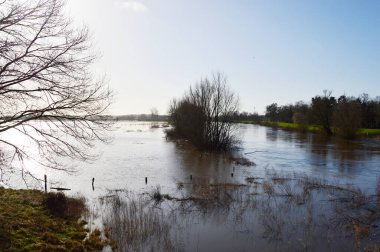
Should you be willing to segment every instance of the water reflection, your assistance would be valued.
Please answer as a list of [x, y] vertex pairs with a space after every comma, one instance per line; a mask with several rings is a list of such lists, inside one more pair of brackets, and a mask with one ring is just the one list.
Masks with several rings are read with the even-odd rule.
[[[210, 182], [232, 182], [241, 183], [249, 176], [265, 176], [265, 168], [294, 172], [300, 172], [317, 176], [346, 178], [347, 182], [356, 184], [366, 189], [374, 189], [377, 178], [380, 174], [380, 146], [379, 141], [358, 140], [354, 141], [345, 141], [334, 138], [328, 138], [315, 134], [292, 132], [254, 125], [239, 125], [239, 133], [242, 139], [241, 149], [236, 151], [234, 155], [246, 157], [257, 165], [250, 167], [239, 166], [231, 162], [229, 155], [223, 154], [202, 153], [194, 149], [187, 142], [178, 142], [167, 140], [163, 128], [152, 127], [152, 123], [136, 122], [117, 122], [113, 134], [114, 141], [110, 145], [98, 144], [95, 148], [95, 152], [103, 153], [97, 161], [90, 163], [77, 163], [78, 171], [75, 177], [56, 171], [38, 169], [33, 165], [34, 172], [43, 179], [43, 174], [47, 174], [50, 182], [57, 181], [59, 186], [71, 188], [73, 192], [80, 192], [86, 195], [99, 195], [108, 189], [129, 188], [133, 190], [144, 190], [148, 187], [162, 186], [175, 189], [178, 181], [188, 182], [191, 176], [195, 179], [200, 179]], [[93, 193], [91, 181], [95, 177], [95, 190]], [[145, 177], [148, 177], [148, 185], [145, 185]], [[73, 160], [67, 160], [68, 164], [73, 164]]]
[[233, 160], [231, 160], [234, 155], [240, 155], [240, 153], [222, 153], [204, 152], [197, 150], [187, 142], [181, 141], [173, 141], [177, 148], [176, 153], [177, 163], [181, 164], [178, 168], [179, 173], [178, 176], [187, 178], [189, 180], [190, 178], [199, 180], [201, 179], [208, 182], [214, 183], [230, 181], [233, 182], [237, 182], [242, 178], [233, 174], [238, 174], [250, 170], [250, 167], [246, 167], [234, 164]]
[[127, 191], [124, 196], [118, 191], [104, 198], [110, 200], [104, 216], [105, 224], [111, 231], [110, 235], [119, 245], [120, 251], [149, 251], [152, 247], [156, 251], [310, 251], [363, 251], [378, 243], [380, 235], [374, 227], [379, 224], [379, 204], [371, 204], [378, 196], [365, 195], [356, 187], [344, 187], [311, 177], [300, 175], [279, 174], [275, 173], [264, 179], [254, 179], [248, 184], [211, 183], [203, 182], [186, 183], [176, 194], [167, 194], [160, 189], [137, 195]]
[[[162, 250], [174, 247], [187, 251], [251, 251], [254, 247], [257, 251], [312, 250], [320, 251], [353, 250], [355, 244], [353, 231], [357, 230], [358, 224], [354, 222], [347, 222], [343, 225], [336, 221], [354, 214], [361, 218], [369, 217], [378, 222], [378, 216], [373, 215], [379, 209], [368, 211], [378, 205], [375, 198], [363, 197], [360, 190], [347, 187], [343, 189], [335, 184], [329, 184], [313, 178], [324, 177], [328, 180], [340, 178], [339, 184], [355, 184], [372, 196], [377, 178], [380, 174], [380, 143], [375, 141], [361, 140], [350, 142], [316, 135], [291, 132], [253, 125], [240, 125], [240, 134], [242, 138], [242, 148], [231, 154], [245, 157], [256, 163], [256, 166], [245, 167], [234, 164], [227, 154], [206, 153], [198, 151], [185, 141], [167, 141], [163, 128], [152, 127], [152, 123], [131, 122], [117, 122], [114, 133], [114, 141], [111, 145], [98, 144], [96, 150], [104, 154], [94, 163], [77, 163], [79, 171], [75, 177], [56, 171], [46, 171], [48, 178], [59, 182], [62, 187], [73, 189], [69, 193], [81, 193], [88, 197], [96, 214], [102, 214], [104, 210], [95, 203], [101, 195], [111, 196], [126, 189], [136, 196], [137, 204], [121, 203], [116, 201], [118, 208], [112, 208], [115, 217], [105, 218], [111, 225], [115, 225], [115, 235], [126, 235], [119, 244], [132, 243], [135, 238], [143, 243], [137, 243], [135, 248], [150, 249], [151, 242], [145, 243], [142, 235], [148, 233], [148, 239], [154, 235], [167, 234], [152, 244], [167, 244]], [[151, 202], [152, 194], [146, 193], [155, 189], [158, 184], [163, 194], [169, 194], [160, 198], [166, 199], [158, 204]], [[141, 233], [122, 229], [130, 227], [131, 223], [141, 224]], [[294, 173], [311, 177], [288, 177]], [[343, 207], [340, 212], [335, 212], [338, 203]], [[352, 201], [356, 206], [357, 212], [352, 212]], [[380, 235], [376, 233], [372, 236], [378, 242]], [[119, 219], [131, 213], [130, 219]], [[279, 171], [283, 171], [285, 175], [279, 177]], [[130, 199], [127, 193], [122, 200]], [[93, 189], [91, 179], [95, 178]], [[347, 229], [348, 223], [353, 230]], [[136, 218], [143, 222], [134, 222]], [[155, 228], [162, 224], [162, 229]], [[361, 243], [362, 249], [367, 244]], [[148, 177], [148, 185], [144, 183]], [[140, 233], [142, 237], [134, 237]], [[349, 215], [345, 210], [350, 210]]]
[[[348, 141], [333, 137], [327, 137], [319, 134], [303, 133], [288, 131], [266, 127], [254, 126], [249, 127], [243, 127], [242, 130], [246, 132], [244, 146], [245, 149], [257, 149], [256, 145], [266, 152], [265, 154], [255, 153], [254, 159], [259, 160], [262, 165], [269, 164], [272, 168], [277, 169], [302, 171], [313, 174], [327, 176], [334, 176], [359, 179], [356, 182], [363, 184], [362, 181], [375, 181], [369, 177], [375, 177], [379, 176], [380, 172], [378, 165], [380, 162], [380, 141], [363, 139], [352, 141]], [[260, 137], [264, 134], [265, 138]]]

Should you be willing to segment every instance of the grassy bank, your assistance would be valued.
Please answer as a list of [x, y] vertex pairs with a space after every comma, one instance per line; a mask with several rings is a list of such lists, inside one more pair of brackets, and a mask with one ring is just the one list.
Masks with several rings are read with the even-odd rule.
[[368, 136], [380, 136], [380, 129], [369, 129], [361, 128], [363, 129], [359, 129], [359, 135]]
[[[241, 121], [238, 123], [249, 124], [259, 124], [263, 126], [277, 127], [289, 130], [298, 130], [300, 129], [299, 125], [295, 123], [277, 122], [273, 122], [267, 121], [263, 122], [251, 121]], [[372, 129], [362, 128], [358, 130], [358, 135], [361, 136], [380, 136], [380, 129]], [[317, 125], [308, 125], [306, 130], [310, 132], [321, 132], [321, 127]]]
[[102, 249], [105, 243], [100, 237], [100, 232], [95, 232], [88, 236], [88, 230], [83, 226], [87, 223], [78, 220], [85, 210], [85, 205], [83, 199], [68, 198], [61, 194], [48, 194], [35, 190], [16, 190], [0, 188], [0, 218], [1, 222], [0, 231], [0, 251], [98, 251]]

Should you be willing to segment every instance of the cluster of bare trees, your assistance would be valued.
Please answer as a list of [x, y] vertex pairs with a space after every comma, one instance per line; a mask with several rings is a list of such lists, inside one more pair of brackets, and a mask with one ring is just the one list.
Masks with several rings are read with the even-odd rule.
[[207, 149], [218, 150], [227, 150], [234, 146], [237, 141], [235, 129], [236, 125], [233, 122], [233, 117], [238, 111], [238, 97], [228, 88], [226, 76], [220, 73], [216, 73], [210, 78], [204, 78], [197, 84], [189, 89], [187, 93], [179, 100], [173, 100], [169, 110], [170, 121], [173, 126], [173, 131], [170, 133], [189, 140], [198, 147]]
[[[90, 68], [96, 57], [91, 51], [89, 40], [88, 30], [84, 27], [79, 29], [73, 26], [72, 22], [62, 14], [64, 1], [56, 0], [21, 1], [16, 0], [2, 0], [0, 4], [0, 148], [3, 164], [0, 168], [2, 175], [6, 170], [5, 166], [10, 168], [13, 160], [35, 159], [43, 165], [57, 169], [66, 169], [57, 161], [56, 157], [70, 157], [85, 160], [92, 157], [85, 150], [97, 139], [106, 140], [105, 131], [108, 127], [108, 123], [101, 121], [101, 115], [109, 105], [111, 94], [102, 79], [95, 80]], [[28, 148], [25, 148], [15, 141], [14, 135], [22, 135], [28, 142]], [[38, 151], [38, 157], [28, 151], [33, 144]], [[29, 174], [32, 172], [22, 167], [22, 174]]]

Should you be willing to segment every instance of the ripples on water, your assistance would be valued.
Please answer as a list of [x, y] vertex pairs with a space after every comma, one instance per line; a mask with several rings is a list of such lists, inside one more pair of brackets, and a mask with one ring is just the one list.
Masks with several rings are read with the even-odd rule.
[[[127, 121], [116, 123], [112, 133], [113, 141], [110, 145], [98, 144], [94, 151], [101, 154], [99, 159], [91, 163], [76, 163], [78, 171], [74, 177], [58, 172], [47, 171], [48, 177], [58, 182], [63, 186], [86, 195], [92, 195], [101, 194], [107, 190], [125, 188], [138, 191], [159, 185], [163, 188], [176, 188], [177, 182], [187, 182], [191, 174], [194, 178], [210, 182], [223, 182], [240, 183], [244, 182], [246, 177], [255, 175], [259, 176], [264, 175], [266, 169], [272, 169], [280, 171], [304, 173], [315, 176], [328, 178], [337, 178], [356, 185], [366, 190], [374, 190], [377, 178], [380, 174], [380, 142], [375, 140], [368, 140], [346, 141], [332, 138], [328, 139], [315, 134], [304, 134], [273, 129], [255, 125], [240, 125], [239, 134], [242, 140], [241, 148], [234, 154], [246, 157], [257, 165], [252, 167], [243, 167], [232, 164], [227, 155], [203, 153], [191, 148], [189, 144], [175, 142], [165, 139], [164, 128], [152, 128], [152, 123], [146, 122], [132, 122]], [[95, 178], [95, 194], [91, 191], [91, 178]], [[145, 185], [145, 177], [148, 177], [148, 186]]]
[[[367, 241], [361, 242], [352, 230], [357, 229], [357, 223], [347, 218], [342, 221], [340, 217], [350, 214], [362, 222], [363, 215], [355, 212], [377, 210], [376, 199], [365, 196], [366, 201], [357, 208], [350, 208], [353, 200], [357, 200], [360, 195], [374, 195], [380, 171], [380, 141], [370, 140], [345, 141], [333, 138], [328, 139], [318, 135], [283, 131], [255, 125], [240, 125], [239, 134], [242, 140], [241, 148], [232, 155], [246, 157], [257, 165], [248, 167], [237, 165], [230, 161], [229, 155], [198, 152], [187, 143], [166, 140], [163, 128], [152, 127], [152, 123], [138, 122], [117, 122], [113, 134], [113, 141], [110, 145], [98, 144], [94, 150], [102, 154], [94, 163], [79, 163], [77, 176], [69, 176], [61, 172], [42, 171], [47, 174], [50, 182], [55, 181], [61, 186], [72, 189], [71, 194], [79, 193], [87, 196], [93, 213], [100, 218], [93, 218], [94, 223], [107, 222], [112, 226], [112, 219], [130, 207], [131, 202], [139, 201], [134, 208], [139, 214], [138, 219], [146, 219], [145, 225], [164, 225], [159, 229], [150, 228], [150, 239], [136, 242], [125, 236], [125, 230], [118, 231], [121, 243], [134, 244], [136, 250], [146, 250], [156, 246], [157, 250], [207, 251], [207, 245], [210, 251], [314, 250], [321, 251], [337, 249], [343, 251], [352, 250], [356, 247], [362, 248], [372, 243]], [[300, 178], [320, 178], [327, 183], [333, 182], [339, 186], [344, 185], [344, 190], [330, 187], [325, 190], [312, 190], [305, 196], [305, 185]], [[151, 195], [158, 185], [162, 194], [170, 195], [171, 199], [154, 202]], [[364, 224], [376, 231], [371, 231], [372, 241], [379, 242], [374, 222]], [[278, 184], [279, 180], [272, 180], [276, 173], [289, 179], [286, 183]], [[349, 205], [335, 205], [338, 198], [351, 199]], [[115, 197], [120, 197], [119, 213], [112, 206]], [[128, 219], [121, 220], [119, 215], [119, 223], [125, 223], [125, 229], [131, 226]], [[95, 191], [91, 186], [91, 178], [95, 178]], [[200, 200], [172, 200], [192, 197]], [[291, 191], [292, 196], [278, 196]], [[104, 201], [104, 196], [109, 196], [110, 202]], [[349, 191], [355, 187], [358, 194]], [[370, 215], [376, 222], [378, 216]], [[307, 201], [303, 202], [301, 197], [307, 197]], [[352, 209], [346, 214], [347, 207]], [[130, 245], [124, 250], [132, 249]], [[149, 181], [145, 185], [145, 177]], [[209, 200], [205, 204], [204, 197]], [[124, 228], [121, 224], [117, 228]]]

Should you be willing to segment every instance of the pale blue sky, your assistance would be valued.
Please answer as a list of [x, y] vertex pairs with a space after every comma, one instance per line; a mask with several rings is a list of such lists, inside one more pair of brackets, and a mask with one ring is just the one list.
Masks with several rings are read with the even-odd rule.
[[380, 95], [380, 0], [353, 1], [347, 0], [264, 0], [256, 1], [206, 0], [68, 0], [68, 13], [79, 24], [84, 23], [89, 27], [92, 33], [94, 48], [101, 52], [102, 58], [96, 63], [95, 68], [98, 74], [106, 74], [109, 80], [109, 84], [116, 94], [115, 101], [110, 110], [111, 114], [149, 113], [151, 107], [156, 107], [161, 114], [166, 113], [170, 100], [181, 95], [191, 84], [215, 71], [222, 71], [228, 76], [231, 87], [240, 97], [241, 110], [263, 113], [266, 105], [274, 102], [285, 104], [301, 100], [308, 100], [325, 89], [332, 90], [334, 94], [358, 95], [364, 92], [373, 97]]

